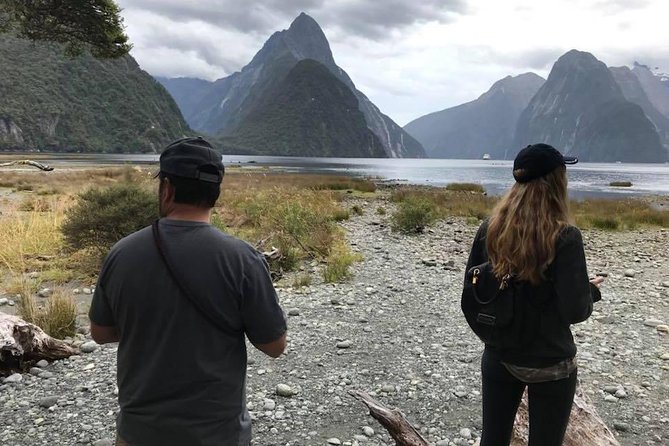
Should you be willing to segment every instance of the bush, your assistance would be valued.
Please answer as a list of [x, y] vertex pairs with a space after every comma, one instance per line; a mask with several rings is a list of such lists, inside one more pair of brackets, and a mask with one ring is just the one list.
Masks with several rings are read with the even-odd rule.
[[417, 197], [419, 198], [407, 199], [399, 203], [398, 209], [392, 216], [393, 229], [397, 231], [408, 233], [419, 233], [423, 231], [425, 227], [434, 222], [437, 218], [436, 211], [436, 207], [434, 203], [428, 199]]
[[352, 212], [357, 215], [360, 216], [364, 215], [364, 212], [361, 206], [357, 205], [353, 205], [351, 209]]
[[378, 207], [376, 211], [376, 214], [381, 216], [386, 215], [387, 212], [385, 208], [383, 207]]
[[156, 196], [148, 191], [136, 185], [126, 183], [116, 185], [103, 189], [91, 189], [79, 195], [75, 204], [67, 213], [65, 221], [62, 226], [62, 231], [66, 244], [73, 250], [87, 249], [100, 252], [106, 252], [120, 239], [152, 223], [158, 216], [158, 200]]

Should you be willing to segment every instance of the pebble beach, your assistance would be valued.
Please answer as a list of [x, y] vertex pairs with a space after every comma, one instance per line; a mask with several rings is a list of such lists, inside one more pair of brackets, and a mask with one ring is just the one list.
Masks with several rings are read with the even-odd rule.
[[[398, 407], [432, 444], [440, 446], [473, 444], [481, 433], [480, 358], [483, 346], [471, 332], [460, 312], [459, 302], [464, 266], [477, 226], [456, 218], [442, 221], [417, 236], [391, 232], [388, 216], [376, 214], [378, 205], [390, 209], [392, 204], [372, 200], [350, 199], [366, 212], [343, 223], [349, 243], [363, 259], [354, 266], [354, 278], [343, 284], [325, 284], [320, 280], [321, 263], [306, 263], [303, 272], [311, 275], [313, 284], [300, 288], [281, 286], [277, 289], [289, 323], [289, 347], [283, 356], [274, 361], [249, 347], [248, 406], [253, 418], [254, 445], [394, 445], [382, 427], [369, 416], [365, 407], [349, 395], [350, 390], [363, 390], [388, 407]], [[625, 232], [583, 231], [590, 274], [606, 274], [602, 300], [589, 320], [573, 327], [578, 349], [579, 385], [622, 445], [669, 445], [669, 234], [665, 229], [645, 229]], [[116, 344], [97, 346], [83, 331], [73, 342], [81, 346], [82, 354], [62, 361], [37, 363], [28, 373], [13, 375], [0, 384], [0, 445], [12, 446], [63, 445], [113, 445], [116, 411]]]

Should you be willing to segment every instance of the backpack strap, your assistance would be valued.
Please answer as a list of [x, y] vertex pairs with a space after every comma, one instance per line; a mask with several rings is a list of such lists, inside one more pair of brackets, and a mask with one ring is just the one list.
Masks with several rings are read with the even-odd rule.
[[234, 331], [229, 328], [224, 326], [218, 321], [208, 312], [205, 309], [200, 301], [190, 293], [176, 273], [172, 265], [166, 252], [166, 248], [162, 245], [160, 236], [159, 225], [159, 220], [156, 220], [152, 225], [153, 238], [157, 249], [170, 275], [181, 292], [202, 317], [208, 321], [213, 326], [226, 335], [235, 337], [239, 335], [239, 332]]

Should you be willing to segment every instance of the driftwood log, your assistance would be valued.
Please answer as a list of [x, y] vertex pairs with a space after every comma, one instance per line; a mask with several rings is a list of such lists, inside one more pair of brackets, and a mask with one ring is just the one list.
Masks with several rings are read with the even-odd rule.
[[18, 361], [47, 359], [48, 360], [63, 359], [79, 353], [79, 351], [63, 341], [50, 337], [36, 325], [26, 322], [18, 317], [0, 312], [0, 366], [12, 366]]
[[17, 165], [26, 165], [30, 166], [35, 167], [43, 171], [52, 171], [55, 169], [48, 165], [44, 164], [31, 160], [17, 160], [8, 162], [0, 163], [0, 167], [7, 167]]
[[[620, 446], [614, 435], [599, 416], [587, 397], [579, 390], [575, 397], [563, 446]], [[406, 419], [404, 415], [397, 409], [387, 408], [364, 392], [356, 391], [350, 391], [349, 393], [368, 407], [371, 416], [377, 420], [389, 433], [395, 441], [397, 446], [428, 446], [428, 442]], [[528, 416], [527, 393], [525, 393], [517, 413], [513, 434], [511, 446], [522, 446], [527, 445], [529, 432], [528, 425]], [[475, 446], [479, 444], [478, 440]]]

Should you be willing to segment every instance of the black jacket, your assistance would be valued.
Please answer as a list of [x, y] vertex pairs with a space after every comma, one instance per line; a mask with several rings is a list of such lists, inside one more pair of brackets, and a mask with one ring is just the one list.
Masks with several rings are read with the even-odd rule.
[[[516, 282], [516, 291], [519, 295], [521, 304], [514, 311], [514, 317], [520, 317], [527, 329], [528, 335], [524, 343], [516, 348], [501, 350], [486, 346], [489, 350], [503, 361], [526, 367], [544, 367], [575, 356], [576, 348], [569, 325], [586, 320], [592, 313], [594, 303], [602, 298], [598, 288], [590, 284], [586, 266], [582, 236], [578, 228], [569, 225], [558, 237], [555, 257], [545, 274], [546, 279], [536, 286], [526, 282]], [[487, 222], [484, 222], [477, 232], [465, 271], [488, 260], [486, 245]]]

